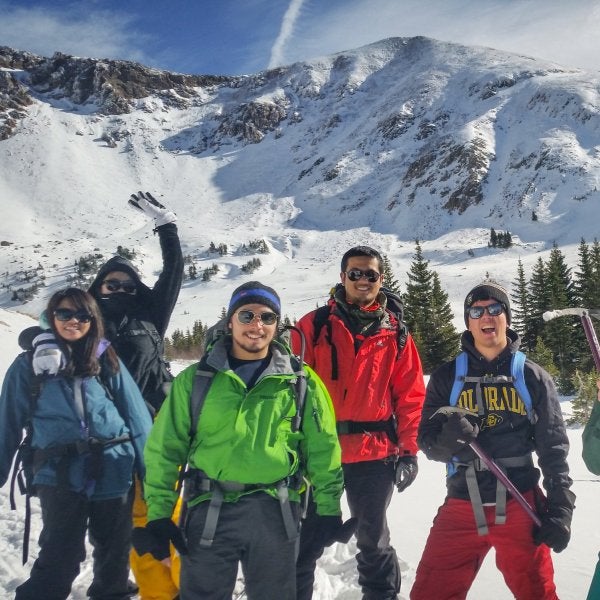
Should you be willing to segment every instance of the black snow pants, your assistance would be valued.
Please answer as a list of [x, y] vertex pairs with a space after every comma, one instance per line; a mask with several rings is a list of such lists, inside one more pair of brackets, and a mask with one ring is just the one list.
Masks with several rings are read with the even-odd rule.
[[[390, 542], [390, 535], [386, 514], [394, 490], [395, 468], [393, 460], [386, 461], [379, 460], [343, 464], [346, 497], [351, 515], [359, 520], [356, 533], [358, 552], [357, 554], [358, 582], [362, 589], [364, 600], [397, 600], [400, 589], [400, 569], [396, 553]], [[315, 525], [314, 521], [315, 509], [309, 507], [307, 516], [302, 523], [299, 554], [297, 564], [297, 600], [311, 600], [313, 592], [315, 570], [317, 559], [322, 555], [324, 548], [315, 546], [310, 542]]]
[[92, 600], [126, 600], [136, 592], [128, 582], [129, 572], [129, 557], [132, 523], [131, 513], [133, 496], [99, 501], [90, 501], [83, 495], [56, 486], [38, 486], [37, 492], [41, 506], [43, 526], [39, 540], [40, 550], [31, 570], [29, 579], [16, 588], [15, 600], [66, 600], [70, 595], [72, 583], [80, 572], [80, 563], [86, 558], [85, 537], [87, 531], [93, 550], [93, 580], [87, 592]]

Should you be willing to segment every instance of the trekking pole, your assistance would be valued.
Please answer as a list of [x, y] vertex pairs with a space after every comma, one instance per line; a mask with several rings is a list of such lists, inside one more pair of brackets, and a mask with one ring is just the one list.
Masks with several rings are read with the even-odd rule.
[[[468, 444], [479, 458], [504, 486], [506, 489], [538, 527], [541, 526], [541, 521], [533, 508], [504, 472], [497, 464], [481, 447], [474, 439]], [[438, 414], [448, 415], [456, 412], [465, 415], [471, 415], [474, 414], [463, 408], [455, 406], [445, 406], [437, 410], [430, 418]]]
[[544, 321], [549, 321], [555, 318], [566, 316], [579, 316], [589, 345], [592, 352], [595, 368], [600, 373], [600, 346], [592, 322], [591, 317], [600, 318], [600, 309], [569, 308], [557, 309], [544, 312], [542, 316]]

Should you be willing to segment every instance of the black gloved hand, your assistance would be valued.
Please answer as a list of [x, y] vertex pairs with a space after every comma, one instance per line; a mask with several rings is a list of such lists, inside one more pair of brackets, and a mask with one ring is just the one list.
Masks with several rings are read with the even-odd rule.
[[132, 530], [132, 544], [138, 554], [142, 555], [149, 552], [156, 560], [163, 560], [170, 557], [170, 544], [171, 542], [180, 555], [188, 554], [187, 546], [181, 531], [170, 518], [161, 518], [147, 523], [146, 527], [137, 527]]
[[174, 222], [177, 218], [175, 214], [159, 202], [148, 192], [145, 193], [140, 191], [136, 194], [132, 194], [128, 202], [130, 206], [142, 212], [155, 220], [156, 227]]
[[418, 473], [418, 465], [416, 456], [408, 455], [399, 457], [396, 463], [395, 478], [395, 482], [398, 492], [402, 492], [414, 482]]
[[313, 545], [322, 547], [331, 546], [334, 542], [347, 543], [355, 532], [357, 524], [357, 518], [351, 518], [343, 522], [341, 516], [325, 516], [317, 515], [318, 522], [317, 522], [313, 536]]
[[570, 540], [572, 515], [575, 499], [575, 494], [567, 489], [559, 488], [549, 492], [546, 511], [540, 514], [541, 526], [535, 529], [533, 536], [534, 541], [536, 545], [545, 544], [558, 553], [564, 550], [567, 546]]
[[473, 424], [464, 416], [458, 413], [451, 413], [444, 424], [436, 440], [437, 445], [444, 448], [448, 451], [449, 456], [456, 454], [466, 447], [471, 441], [475, 440], [479, 432], [479, 428], [477, 424]]

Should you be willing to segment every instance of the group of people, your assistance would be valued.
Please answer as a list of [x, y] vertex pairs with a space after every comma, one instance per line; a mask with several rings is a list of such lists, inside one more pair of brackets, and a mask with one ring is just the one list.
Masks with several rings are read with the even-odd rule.
[[[282, 337], [281, 302], [276, 289], [253, 280], [234, 289], [224, 318], [210, 330], [203, 358], [173, 378], [163, 356], [163, 338], [183, 280], [183, 260], [173, 214], [146, 192], [131, 197], [130, 204], [154, 219], [163, 255], [163, 269], [152, 290], [145, 285], [130, 262], [117, 256], [103, 266], [87, 292], [72, 287], [52, 295], [31, 348], [19, 356], [7, 371], [0, 398], [0, 484], [5, 483], [24, 428], [31, 428], [33, 480], [42, 511], [40, 550], [27, 581], [16, 588], [16, 600], [66, 599], [85, 555], [85, 533], [93, 547], [93, 579], [87, 595], [96, 600], [122, 600], [138, 595], [143, 600], [224, 600], [232, 597], [240, 567], [249, 600], [309, 600], [313, 594], [316, 563], [326, 547], [356, 535], [358, 582], [365, 600], [399, 599], [401, 574], [386, 515], [395, 489], [403, 493], [418, 474], [417, 451], [448, 465], [447, 495], [435, 518], [410, 593], [411, 600], [465, 598], [488, 550], [495, 548], [497, 565], [514, 596], [523, 599], [557, 599], [550, 550], [560, 552], [568, 545], [575, 498], [567, 464], [568, 440], [556, 390], [548, 373], [528, 359], [516, 369], [520, 337], [511, 329], [511, 303], [505, 290], [490, 280], [477, 285], [465, 297], [461, 355], [432, 372], [426, 390], [418, 350], [385, 288], [383, 258], [376, 249], [356, 245], [341, 257], [340, 280], [326, 305], [304, 316]], [[537, 525], [474, 449], [494, 460], [537, 514]], [[344, 522], [340, 500], [344, 492], [351, 517]], [[129, 567], [137, 583], [129, 581]]]

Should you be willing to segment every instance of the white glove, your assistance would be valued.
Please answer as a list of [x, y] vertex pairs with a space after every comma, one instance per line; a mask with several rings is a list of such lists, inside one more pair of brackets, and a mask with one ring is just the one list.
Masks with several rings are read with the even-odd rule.
[[33, 354], [32, 361], [32, 365], [35, 375], [47, 375], [51, 376], [55, 375], [67, 366], [67, 360], [65, 355], [58, 345], [55, 337], [52, 332], [45, 332], [36, 336], [32, 342]]
[[128, 202], [133, 207], [155, 220], [156, 227], [174, 222], [177, 218], [175, 214], [160, 203], [148, 192], [144, 193], [140, 191], [136, 194], [132, 194]]

